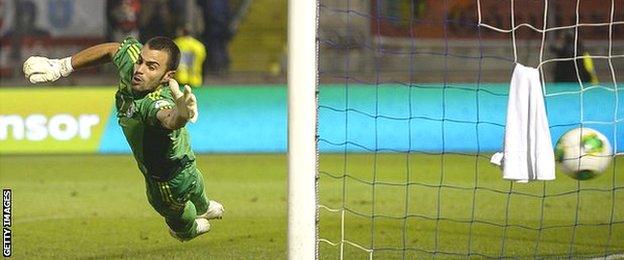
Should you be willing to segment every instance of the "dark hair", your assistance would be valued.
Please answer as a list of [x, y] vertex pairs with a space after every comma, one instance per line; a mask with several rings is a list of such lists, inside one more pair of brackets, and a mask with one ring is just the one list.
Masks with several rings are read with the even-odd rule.
[[156, 50], [160, 50], [168, 52], [169, 58], [167, 66], [167, 70], [176, 70], [179, 64], [180, 58], [180, 51], [177, 45], [170, 38], [159, 36], [154, 37], [147, 41], [146, 46], [149, 46], [149, 49]]

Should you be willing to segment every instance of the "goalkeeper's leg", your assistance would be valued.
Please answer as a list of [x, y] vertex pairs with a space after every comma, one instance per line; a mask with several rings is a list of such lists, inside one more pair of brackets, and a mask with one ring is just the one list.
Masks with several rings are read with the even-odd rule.
[[166, 182], [157, 182], [150, 179], [146, 179], [147, 193], [148, 200], [150, 204], [160, 215], [164, 217], [167, 224], [169, 226], [171, 235], [182, 241], [189, 240], [210, 230], [210, 225], [206, 219], [197, 219], [197, 213], [195, 205], [189, 201], [189, 191], [193, 182], [189, 178], [182, 173], [173, 180]]
[[166, 211], [162, 214], [166, 222], [170, 229], [170, 234], [177, 239], [181, 241], [189, 240], [210, 230], [210, 226], [208, 222], [203, 222], [201, 223], [196, 221], [196, 210], [193, 204], [189, 201], [187, 201], [183, 210], [181, 211]]
[[203, 175], [199, 169], [196, 169], [194, 172], [196, 180], [196, 184], [190, 195], [191, 202], [195, 205], [198, 217], [198, 218], [211, 219], [221, 219], [225, 211], [223, 206], [219, 202], [212, 200], [208, 199], [205, 193], [204, 186]]
[[193, 167], [192, 175], [195, 180], [195, 184], [192, 190], [191, 190], [189, 199], [194, 205], [196, 209], [198, 215], [205, 214], [208, 210], [209, 205], [209, 201], [204, 190], [204, 184], [203, 175], [199, 169]]

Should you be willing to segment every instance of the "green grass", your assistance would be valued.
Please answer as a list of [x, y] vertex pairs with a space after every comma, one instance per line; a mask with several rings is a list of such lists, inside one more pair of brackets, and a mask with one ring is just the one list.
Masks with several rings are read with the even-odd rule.
[[[320, 159], [320, 203], [326, 207], [340, 209], [345, 206], [344, 222], [345, 234], [344, 255], [346, 259], [367, 259], [368, 253], [349, 243], [369, 249], [375, 247], [375, 259], [407, 258], [411, 259], [430, 258], [432, 253], [441, 258], [471, 256], [560, 257], [624, 252], [624, 162], [620, 156], [616, 163], [618, 169], [608, 169], [604, 175], [590, 181], [578, 182], [559, 174], [556, 181], [513, 185], [501, 179], [499, 170], [489, 165], [486, 158], [455, 155], [436, 156], [404, 155], [349, 155], [322, 155]], [[224, 204], [227, 211], [224, 220], [212, 221], [213, 231], [189, 242], [181, 243], [169, 237], [165, 223], [147, 203], [143, 180], [132, 157], [125, 155], [108, 156], [94, 155], [0, 156], [0, 186], [13, 189], [13, 255], [18, 259], [40, 258], [57, 259], [77, 258], [100, 259], [122, 258], [129, 259], [282, 259], [286, 258], [286, 157], [282, 155], [203, 155], [198, 158], [199, 166], [204, 173], [208, 195]], [[322, 208], [320, 212], [320, 237], [333, 242], [341, 242], [341, 211], [332, 212]], [[337, 259], [341, 247], [320, 242], [320, 259]], [[368, 183], [374, 179], [377, 184], [373, 186]]]
[[[344, 241], [344, 257], [361, 259], [368, 256], [368, 252], [353, 245], [358, 245], [366, 249], [375, 249], [374, 258], [393, 259], [398, 258], [419, 259], [436, 255], [441, 257], [478, 256], [484, 257], [585, 256], [624, 252], [624, 160], [620, 156], [616, 163], [618, 169], [608, 168], [602, 176], [589, 181], [578, 182], [558, 172], [556, 181], [520, 184], [502, 180], [501, 170], [489, 164], [489, 158], [470, 155], [409, 155], [396, 155], [352, 154], [345, 155], [321, 156], [320, 204], [340, 211], [320, 210], [321, 220], [320, 237], [335, 243], [341, 241], [342, 210], [344, 207]], [[321, 242], [321, 257], [332, 259], [340, 256], [340, 247]]]
[[0, 186], [13, 188], [13, 209], [14, 255], [17, 259], [28, 258], [49, 258], [53, 259], [84, 258], [108, 259], [115, 258], [142, 259], [273, 259], [286, 258], [286, 170], [285, 157], [281, 155], [199, 156], [198, 163], [204, 174], [208, 196], [222, 202], [227, 210], [225, 219], [212, 221], [213, 228], [211, 232], [189, 242], [181, 243], [169, 236], [163, 219], [151, 208], [146, 199], [144, 181], [131, 156], [121, 156], [72, 155], [68, 156], [0, 156]]

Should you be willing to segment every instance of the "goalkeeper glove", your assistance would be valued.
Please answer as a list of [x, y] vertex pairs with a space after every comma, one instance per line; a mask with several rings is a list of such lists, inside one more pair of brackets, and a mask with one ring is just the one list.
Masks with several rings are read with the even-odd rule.
[[25, 62], [23, 66], [23, 70], [26, 78], [33, 84], [40, 83], [49, 83], [58, 80], [61, 76], [66, 77], [74, 70], [71, 64], [71, 57], [60, 59], [51, 59], [44, 57], [37, 56], [33, 56], [28, 58]]
[[196, 96], [192, 92], [191, 87], [187, 85], [184, 86], [184, 92], [180, 91], [178, 82], [174, 79], [169, 79], [169, 87], [172, 93], [177, 109], [183, 113], [188, 115], [188, 121], [195, 123], [198, 118], [198, 110]]

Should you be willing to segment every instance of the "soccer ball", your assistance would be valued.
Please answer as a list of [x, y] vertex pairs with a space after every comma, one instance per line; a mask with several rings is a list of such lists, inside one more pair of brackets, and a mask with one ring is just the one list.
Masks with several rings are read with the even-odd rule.
[[560, 165], [564, 173], [572, 178], [579, 180], [589, 180], [601, 174], [610, 164], [612, 156], [611, 147], [607, 138], [602, 134], [596, 130], [589, 128], [575, 128], [563, 134], [556, 144], [555, 149], [555, 156], [556, 160]]

